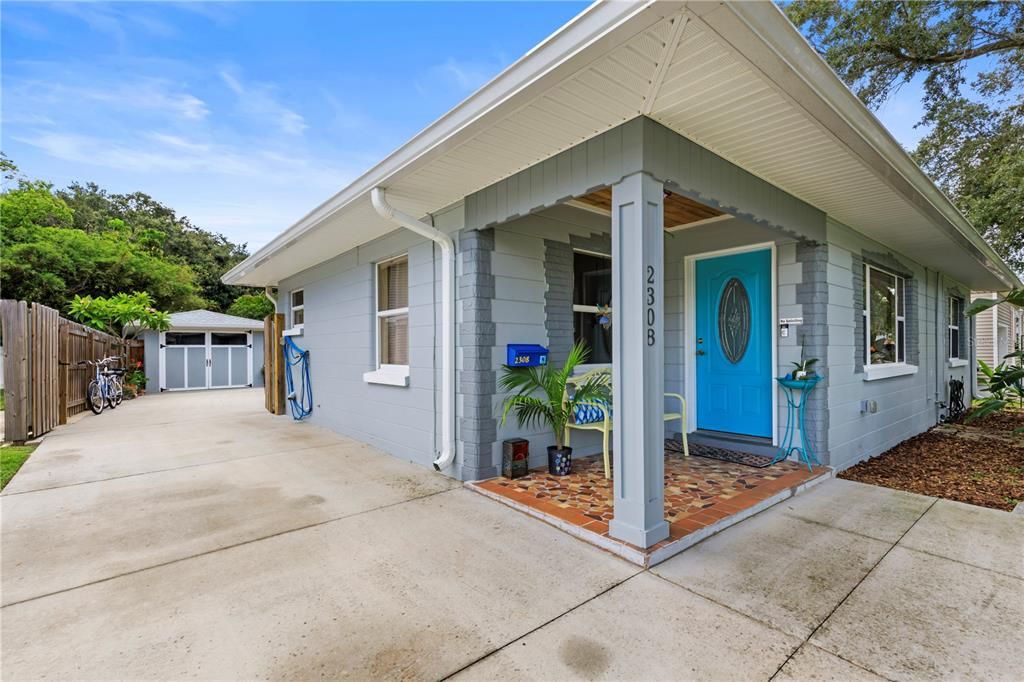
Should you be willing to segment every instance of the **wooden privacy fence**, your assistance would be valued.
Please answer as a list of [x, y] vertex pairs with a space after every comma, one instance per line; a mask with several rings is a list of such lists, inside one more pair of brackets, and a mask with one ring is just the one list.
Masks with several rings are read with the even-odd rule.
[[143, 360], [143, 342], [139, 340], [124, 340], [60, 317], [58, 311], [40, 304], [3, 299], [0, 303], [0, 321], [2, 325], [5, 403], [4, 420], [4, 440], [20, 442], [43, 435], [72, 416], [87, 409], [86, 391], [95, 369], [79, 362], [110, 356], [121, 356], [130, 368]]
[[274, 313], [267, 316], [264, 321], [264, 362], [265, 374], [264, 378], [265, 406], [268, 411], [276, 415], [282, 415], [285, 411], [285, 366], [283, 354], [283, 347], [284, 315], [280, 313]]

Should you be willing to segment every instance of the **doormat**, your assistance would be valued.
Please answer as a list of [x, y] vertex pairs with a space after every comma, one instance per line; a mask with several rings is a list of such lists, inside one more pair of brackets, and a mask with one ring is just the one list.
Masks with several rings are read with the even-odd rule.
[[[757, 468], [765, 468], [771, 465], [773, 458], [760, 455], [729, 450], [723, 448], [697, 443], [689, 443], [689, 449], [690, 455], [740, 464]], [[683, 453], [683, 446], [681, 441], [666, 438], [665, 443], [666, 452]]]

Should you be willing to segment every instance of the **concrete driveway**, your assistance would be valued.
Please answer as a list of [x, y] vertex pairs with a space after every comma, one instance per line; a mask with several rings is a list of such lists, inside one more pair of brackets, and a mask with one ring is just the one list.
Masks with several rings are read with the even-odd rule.
[[2, 495], [2, 678], [235, 678], [594, 679], [1019, 679], [1024, 637], [1024, 518], [835, 479], [733, 528], [647, 572], [461, 487], [458, 483], [323, 430], [265, 414], [259, 390], [150, 396], [51, 433]]

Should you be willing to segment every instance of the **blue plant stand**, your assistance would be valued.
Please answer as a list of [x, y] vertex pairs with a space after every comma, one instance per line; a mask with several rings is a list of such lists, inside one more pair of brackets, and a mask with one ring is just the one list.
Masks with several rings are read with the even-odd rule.
[[[796, 449], [799, 460], [807, 464], [809, 471], [812, 470], [812, 464], [821, 465], [806, 438], [805, 415], [805, 408], [809, 395], [813, 389], [824, 377], [818, 376], [806, 379], [798, 380], [782, 377], [776, 379], [782, 388], [787, 400], [787, 422], [782, 446], [772, 461], [772, 465], [786, 458]], [[801, 446], [794, 446], [795, 433], [800, 433]]]

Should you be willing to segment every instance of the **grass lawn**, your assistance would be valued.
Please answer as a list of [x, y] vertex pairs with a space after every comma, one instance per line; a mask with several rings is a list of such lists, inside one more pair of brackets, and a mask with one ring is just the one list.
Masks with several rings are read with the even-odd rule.
[[1024, 426], [1024, 411], [1008, 410], [968, 423], [941, 425], [901, 443], [885, 453], [847, 469], [839, 474], [841, 478], [924, 494], [1012, 512], [1016, 504], [1024, 500], [1024, 435], [1014, 431]]
[[3, 489], [28, 458], [37, 446], [32, 445], [20, 446], [13, 446], [0, 447], [0, 490]]

